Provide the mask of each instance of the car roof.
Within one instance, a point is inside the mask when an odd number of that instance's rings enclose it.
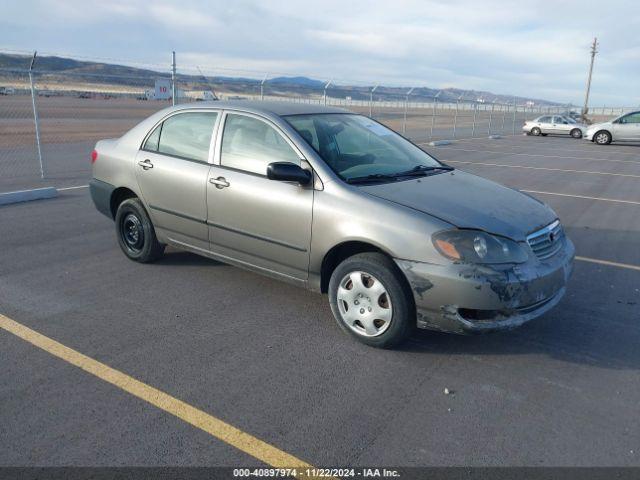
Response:
[[[209,108],[236,110],[259,114],[269,114],[279,116],[308,114],[331,113],[354,113],[345,109],[317,104],[299,103],[288,101],[267,101],[245,100],[231,100],[227,101],[213,101],[184,104],[177,106],[175,110]]]

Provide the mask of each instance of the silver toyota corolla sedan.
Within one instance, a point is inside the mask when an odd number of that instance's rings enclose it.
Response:
[[[160,259],[167,244],[327,294],[337,325],[364,343],[379,347],[393,346],[408,336],[415,327],[458,333],[484,332],[515,327],[550,310],[562,297],[572,269],[574,249],[553,210],[530,196],[443,164],[395,132],[369,118],[340,109],[314,105],[238,101],[178,106],[155,113],[120,138],[99,141],[92,153],[93,173],[90,190],[97,209],[115,221],[118,243],[126,256],[141,263]]]
[[[637,111],[624,114],[612,120],[607,122],[590,125],[585,133],[585,139],[592,141],[597,144],[602,145],[606,145],[612,142],[625,141],[629,141],[640,142],[640,111]]]
[[[555,135],[569,135],[574,138],[582,138],[586,131],[586,126],[578,123],[571,117],[560,115],[544,115],[530,121],[526,121],[522,128],[524,132],[536,136],[552,134]]]

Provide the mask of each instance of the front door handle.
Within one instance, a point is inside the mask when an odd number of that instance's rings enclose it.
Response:
[[[221,189],[229,186],[230,184],[228,183],[224,177],[219,177],[217,178],[211,178],[210,177],[209,182],[217,186],[216,187],[216,188]]]
[[[153,165],[149,159],[147,159],[143,161],[139,161],[138,164],[140,166],[145,170],[147,170],[153,168]]]

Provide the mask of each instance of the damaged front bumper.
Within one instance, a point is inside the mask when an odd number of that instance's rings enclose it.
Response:
[[[575,248],[568,238],[564,236],[562,248],[550,258],[540,260],[531,251],[529,260],[523,264],[483,265],[459,263],[440,265],[396,259],[396,263],[404,273],[412,289],[417,310],[417,327],[455,333],[479,333],[514,328],[545,313],[556,305],[564,295],[567,282],[572,273]]]

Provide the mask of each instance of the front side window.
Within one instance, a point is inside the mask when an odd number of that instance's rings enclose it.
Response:
[[[537,121],[540,123],[551,123],[551,117],[549,116],[542,116],[544,117],[540,117]]]
[[[632,113],[625,116],[620,119],[620,123],[627,124],[636,123],[640,123],[640,112],[634,112],[636,113]]]
[[[386,127],[363,115],[346,114],[325,114],[291,115],[284,118],[316,151],[333,171],[346,181],[365,180],[388,181],[430,170],[441,170],[444,166],[425,152],[407,140]]]
[[[300,165],[300,158],[280,133],[264,121],[249,116],[236,114],[228,114],[225,121],[221,151],[221,165],[262,175],[266,175],[267,165],[273,162],[288,162]]]
[[[165,120],[148,138],[143,148],[147,150],[191,160],[204,162],[208,161],[211,138],[218,113],[214,112],[189,112],[174,115]]]

